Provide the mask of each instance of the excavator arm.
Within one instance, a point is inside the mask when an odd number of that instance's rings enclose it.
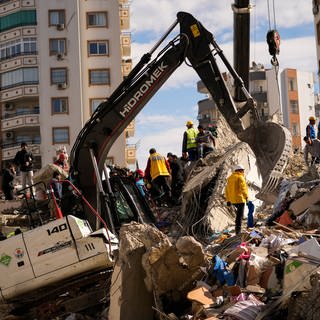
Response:
[[[72,149],[70,157],[73,178],[88,199],[96,204],[97,185],[99,181],[98,173],[103,171],[106,158],[113,143],[146,104],[161,87],[175,70],[185,61],[195,70],[208,89],[218,108],[232,129],[242,141],[249,143],[258,160],[258,165],[265,183],[270,184],[268,178],[280,160],[281,164],[277,170],[281,173],[284,165],[284,159],[288,156],[282,151],[288,147],[288,135],[284,128],[276,124],[268,125],[260,121],[253,99],[245,88],[241,79],[229,63],[214,39],[213,35],[208,31],[190,14],[180,11],[175,22],[149,53],[145,54],[127,77],[106,101],[101,103],[80,132]],[[216,59],[218,55],[234,79],[235,85],[241,88],[247,100],[240,109],[236,107],[235,103],[219,69]],[[152,55],[178,23],[180,27],[180,33],[161,50],[155,58],[151,61]],[[276,132],[274,136],[278,145],[277,152],[270,146],[264,146],[267,137],[272,135],[271,131]],[[250,111],[253,118],[253,124],[246,129],[241,118]]]

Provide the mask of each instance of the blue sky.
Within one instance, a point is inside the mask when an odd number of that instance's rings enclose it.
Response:
[[[197,102],[206,96],[197,92],[196,84],[199,79],[194,70],[182,65],[149,102],[136,118],[136,135],[128,142],[133,143],[138,142],[137,156],[140,167],[144,170],[148,156],[148,151],[152,146],[165,156],[170,151],[181,157],[182,136],[185,129],[185,122],[190,119],[197,123]],[[137,63],[143,54],[149,51],[176,19],[176,12],[185,11],[194,15],[209,31],[213,33],[231,64],[233,60],[233,13],[230,5],[235,1],[227,0],[200,0],[196,1],[184,0],[131,0],[131,22],[132,52],[133,64]],[[317,72],[317,64],[312,10],[312,0],[269,0],[270,8],[271,28],[274,28],[274,17],[272,5],[274,1],[275,7],[276,26],[281,36],[280,54],[278,58],[280,65],[280,69],[289,68],[295,68],[302,71]],[[251,61],[263,64],[266,68],[270,67],[270,58],[265,38],[269,29],[268,10],[268,0],[250,0],[254,7],[251,13]],[[169,36],[165,44],[173,38]]]

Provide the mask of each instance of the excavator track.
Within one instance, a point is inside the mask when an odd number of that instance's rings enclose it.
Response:
[[[10,303],[13,308],[11,314],[26,317],[26,319],[53,319],[54,317],[63,316],[69,313],[86,312],[84,311],[94,307],[97,309],[99,305],[107,304],[108,300],[107,293],[109,290],[112,272],[112,268],[107,270],[85,274],[66,281],[62,282],[34,291],[10,301]]]

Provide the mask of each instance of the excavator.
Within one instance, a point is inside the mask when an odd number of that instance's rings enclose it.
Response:
[[[74,290],[73,285],[79,286],[80,282],[84,294],[88,295],[88,284],[91,284],[92,290],[96,290],[92,276],[99,284],[103,270],[112,269],[113,259],[113,251],[118,248],[117,231],[122,222],[126,222],[130,219],[145,222],[152,219],[148,205],[144,202],[134,186],[121,170],[113,170],[106,166],[105,161],[112,144],[145,105],[183,62],[194,69],[209,91],[219,110],[231,128],[241,141],[248,143],[256,156],[259,169],[263,179],[263,193],[267,194],[275,190],[291,150],[291,139],[289,131],[281,125],[271,122],[263,122],[259,117],[255,103],[238,74],[230,64],[210,32],[188,12],[178,12],[176,20],[149,52],[145,54],[129,74],[108,99],[99,106],[80,132],[70,153],[70,169],[72,182],[76,185],[80,197],[86,197],[86,202],[92,204],[84,209],[86,220],[79,219],[65,212],[65,216],[36,228],[16,235],[1,242],[0,273],[0,300],[13,303],[39,295],[48,301],[47,294],[61,289],[72,294],[73,308],[79,308],[84,304],[79,302],[80,293]],[[216,58],[220,59],[234,79],[234,84],[242,93],[245,98],[240,107],[236,104],[218,66]],[[160,48],[162,43],[179,23],[180,31],[167,44]],[[102,219],[90,218],[97,216],[90,213],[94,209],[102,214]],[[242,118],[248,114],[252,117],[248,126]],[[108,222],[104,229],[100,224],[103,219]],[[121,221],[119,212],[128,217]],[[69,306],[66,302],[64,309]]]
[[[238,74],[228,61],[212,34],[198,21],[191,14],[184,12],[178,12],[176,20],[149,52],[143,55],[141,59],[130,73],[106,101],[100,104],[79,134],[72,149],[70,157],[73,179],[86,197],[103,211],[111,229],[115,233],[115,216],[112,212],[116,206],[111,202],[113,192],[109,183],[104,188],[101,178],[102,172],[108,176],[105,164],[105,160],[113,143],[146,104],[183,62],[194,69],[210,93],[220,112],[240,141],[248,143],[255,155],[262,178],[263,186],[260,194],[262,198],[275,191],[277,187],[291,151],[291,136],[289,131],[281,125],[273,122],[264,122],[260,119],[255,102]],[[239,107],[226,84],[217,62],[218,57],[233,78],[236,91],[241,93],[243,98]],[[180,32],[162,48],[161,45],[179,23]],[[243,121],[244,116],[249,114],[251,121]]]

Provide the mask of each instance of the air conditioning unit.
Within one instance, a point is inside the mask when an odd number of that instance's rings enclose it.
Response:
[[[61,23],[63,24],[57,24],[56,27],[58,31],[61,31],[65,29],[65,24]]]
[[[6,103],[5,106],[5,110],[8,111],[15,109],[14,108],[14,104],[12,103]]]
[[[13,131],[9,131],[5,133],[5,135],[8,141],[9,140],[10,140],[14,138],[14,132]]]
[[[62,53],[57,53],[56,57],[58,61],[59,60],[63,60],[64,58],[64,54]]]
[[[62,90],[67,88],[67,83],[58,83],[57,85],[57,89]]]

